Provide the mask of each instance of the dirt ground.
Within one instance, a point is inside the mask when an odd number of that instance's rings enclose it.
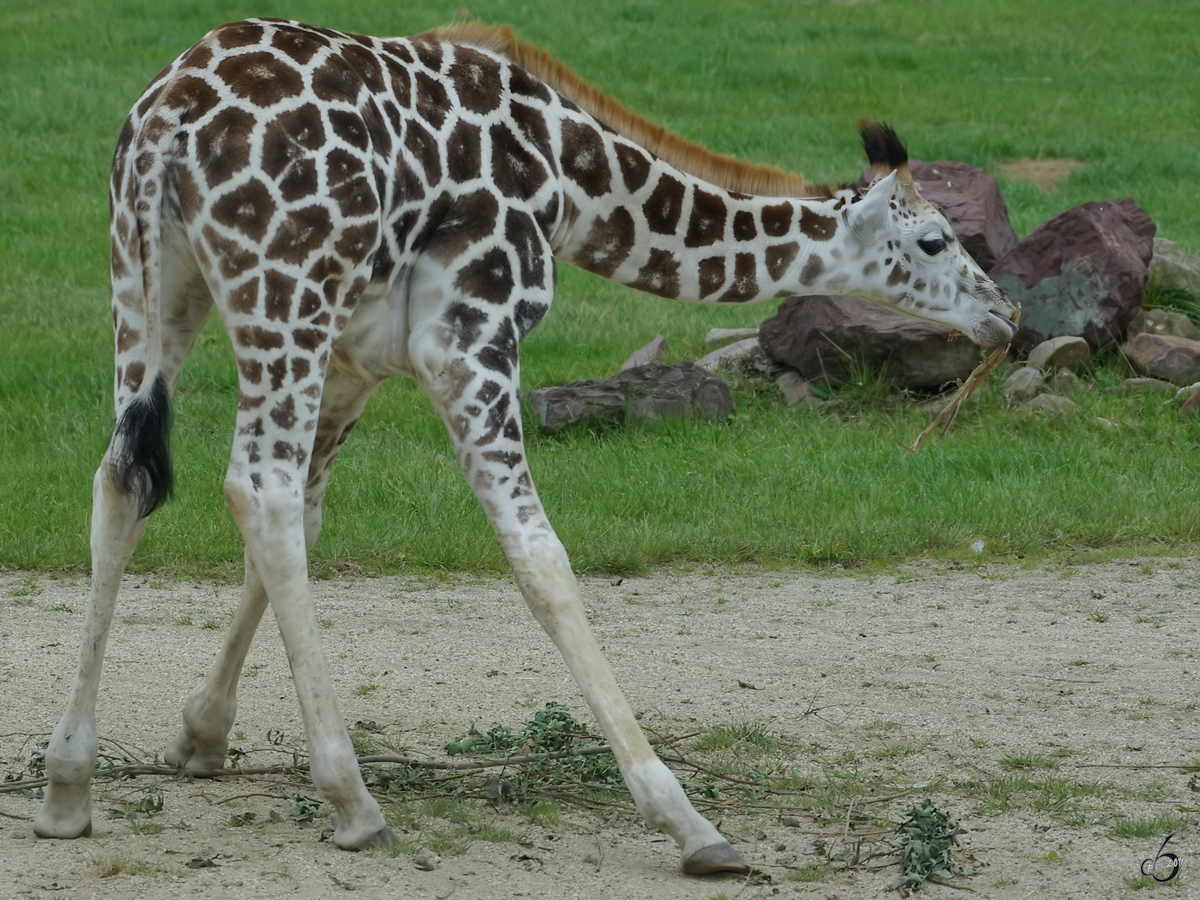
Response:
[[[911,793],[879,806],[873,814],[893,825],[908,807],[929,796],[966,829],[955,857],[971,896],[1017,900],[1138,896],[1141,861],[1155,856],[1168,832],[1183,871],[1154,896],[1200,896],[1199,783],[1182,765],[1198,761],[1200,564],[1193,560],[1148,559],[1098,565],[1033,567],[906,564],[890,575],[662,572],[647,578],[583,580],[589,616],[642,723],[677,734],[724,724],[764,726],[782,739],[788,770],[828,781],[854,777],[880,795],[904,786]],[[815,881],[796,881],[796,872],[850,847],[854,838],[829,814],[730,811],[713,819],[758,870],[754,878],[694,879],[679,874],[676,849],[633,817],[568,809],[556,825],[532,825],[503,807],[489,815],[525,834],[525,843],[474,841],[455,853],[382,855],[341,853],[327,840],[328,824],[293,824],[285,789],[243,778],[184,782],[144,777],[95,783],[94,835],[71,843],[36,840],[30,826],[38,801],[28,794],[0,793],[0,898],[331,897],[349,889],[366,898],[715,898],[896,896],[900,870],[894,853],[834,864]],[[519,726],[547,701],[564,702],[580,719],[591,720],[553,645],[532,622],[510,581],[461,578],[444,583],[397,577],[324,581],[315,585],[327,648],[347,722],[372,721],[416,756],[442,757],[441,746],[474,723]],[[108,652],[99,710],[100,734],[150,761],[174,734],[182,701],[209,667],[238,594],[237,587],[128,576]],[[31,748],[51,730],[61,710],[77,656],[86,582],[18,572],[0,572],[0,773],[24,778]],[[264,747],[302,732],[278,634],[269,618],[251,650],[235,728],[241,747]],[[107,814],[156,786],[164,801],[153,833]],[[1011,789],[1020,777],[1063,788],[1065,799]],[[928,884],[920,896],[962,898],[965,890]],[[1120,836],[1121,823],[1143,824],[1138,836]],[[874,798],[858,796],[859,812]]]

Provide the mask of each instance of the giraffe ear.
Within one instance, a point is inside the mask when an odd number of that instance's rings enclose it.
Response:
[[[889,219],[890,205],[897,186],[898,174],[894,169],[874,181],[864,196],[857,202],[850,206],[849,222],[851,233],[860,244],[869,244],[884,230]]]

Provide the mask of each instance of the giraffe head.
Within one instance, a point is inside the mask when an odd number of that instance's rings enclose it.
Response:
[[[919,194],[909,169],[906,149],[889,126],[862,120],[860,129],[874,176],[871,185],[846,211],[852,259],[862,265],[862,289],[853,291],[871,301],[906,314],[952,326],[979,345],[990,346],[1009,342],[1015,332],[1014,307],[967,253],[936,206]]]

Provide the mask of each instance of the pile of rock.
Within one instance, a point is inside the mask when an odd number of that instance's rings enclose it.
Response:
[[[921,194],[939,205],[963,246],[1021,310],[1020,327],[1012,345],[1015,356],[1026,364],[1012,372],[1001,389],[1008,400],[1059,413],[1073,408],[1067,396],[1079,382],[1079,372],[1097,351],[1117,344],[1140,377],[1127,380],[1125,390],[1185,390],[1185,410],[1200,409],[1200,331],[1182,314],[1140,308],[1148,279],[1200,295],[1200,260],[1155,234],[1155,223],[1129,198],[1083,204],[1052,218],[1019,242],[997,183],[984,171],[960,162],[911,160],[910,167]],[[849,296],[789,297],[758,330],[713,330],[706,341],[707,355],[692,364],[662,365],[666,342],[662,335],[630,356],[617,377],[534,391],[530,403],[543,429],[554,430],[587,418],[611,422],[684,415],[723,416],[733,412],[728,388],[715,374],[720,366],[757,357],[779,368],[777,382],[788,405],[817,403],[808,382],[837,383],[862,366],[884,372],[900,388],[929,392],[957,385],[979,364],[984,352],[965,339],[952,340],[949,327],[909,318]]]

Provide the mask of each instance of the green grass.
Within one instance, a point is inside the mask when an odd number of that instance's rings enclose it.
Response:
[[[803,171],[814,180],[853,180],[862,166],[854,125],[859,114],[891,121],[920,159],[961,159],[991,170],[1016,157],[1071,157],[1087,163],[1053,193],[1000,178],[1018,233],[1075,204],[1131,194],[1184,249],[1200,253],[1200,206],[1187,188],[1200,177],[1200,99],[1192,83],[1199,59],[1190,4],[984,2],[837,4],[695,0],[682,10],[666,2],[490,2],[470,5],[482,20],[507,22],[634,109],[718,150]],[[964,558],[983,539],[988,558],[1080,551],[1113,554],[1185,551],[1197,537],[1197,506],[1182,486],[1200,477],[1196,423],[1182,421],[1156,401],[1086,395],[1085,415],[1061,422],[1006,413],[993,396],[967,409],[951,436],[906,459],[894,442],[908,442],[926,425],[923,416],[866,390],[838,416],[783,409],[745,388],[734,421],[539,436],[526,421],[530,458],[542,497],[578,569],[618,573],[690,561],[802,565],[934,555]],[[8,4],[0,12],[0,324],[6,338],[0,381],[0,565],[56,570],[85,566],[91,477],[111,429],[111,346],[107,291],[107,171],[120,121],[144,85],[165,63],[218,23],[252,14],[285,16],[368,33],[409,33],[447,21],[453,7],[427,2],[222,2],[166,8],[151,2],[66,0],[54,5]],[[325,532],[314,556],[323,572],[352,564],[368,571],[504,569],[488,524],[454,464],[442,426],[411,383],[380,388],[338,463],[327,498]],[[185,370],[176,401],[177,498],[153,518],[131,568],[212,577],[239,577],[243,552],[220,495],[236,402],[236,374],[224,336],[210,326]],[[774,306],[714,310],[650,298],[563,267],[555,309],[523,347],[522,389],[611,374],[630,351],[663,332],[677,357],[696,355],[707,328],[757,325]],[[1121,425],[1113,434],[1093,424],[1096,415]]]

